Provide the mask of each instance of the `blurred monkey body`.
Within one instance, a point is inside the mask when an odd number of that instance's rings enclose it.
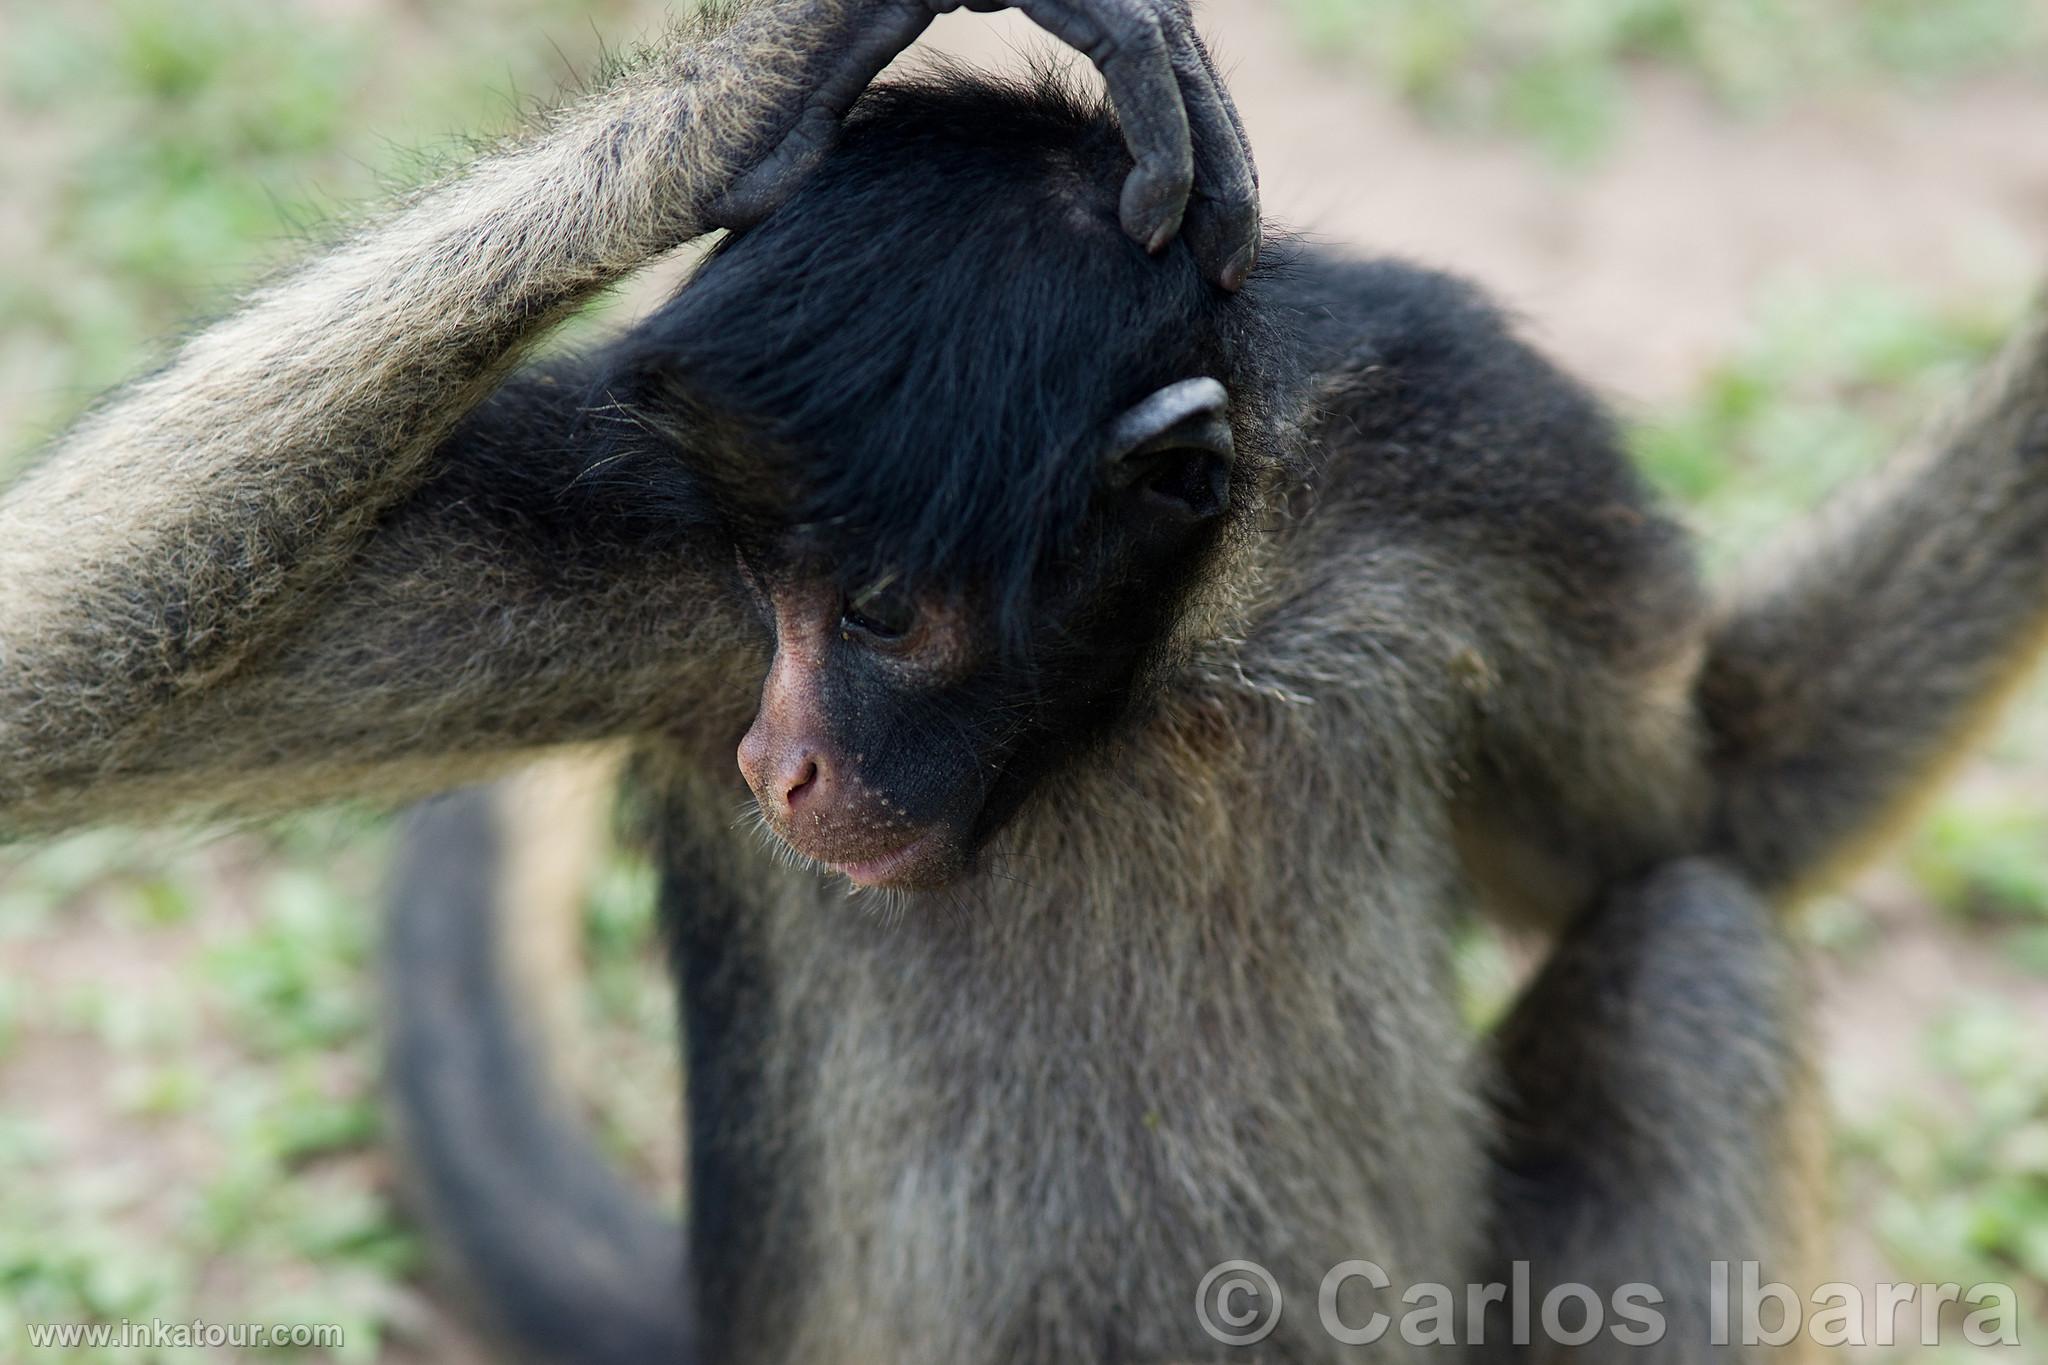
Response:
[[[430,1213],[513,1342],[566,1361],[1193,1361],[1225,1357],[1194,1309],[1203,1271],[1240,1256],[1267,1266],[1291,1298],[1264,1358],[1394,1360],[1441,1352],[1391,1335],[1352,1351],[1323,1331],[1313,1292],[1335,1264],[1369,1258],[1397,1284],[1506,1281],[1656,1284],[1668,1297],[1663,1363],[1741,1357],[1706,1341],[1707,1262],[1752,1259],[1796,1279],[1812,1221],[1797,976],[1777,926],[1781,905],[1922,793],[2036,645],[2048,613],[2048,344],[2027,331],[1949,434],[1807,553],[1716,601],[1595,404],[1455,279],[1258,237],[1249,150],[1182,7],[1170,0],[1018,0],[1103,70],[1114,107],[955,75],[858,95],[945,2],[774,0],[678,36],[588,101],[277,285],[87,420],[0,503],[0,835],[168,808],[263,809],[337,793],[424,794],[592,739],[630,742],[680,985],[691,1163],[688,1237],[651,1216],[553,1112],[498,958],[508,834],[480,791],[424,806],[400,868],[389,959],[397,1111]],[[591,290],[714,225],[734,228],[666,308],[591,353],[518,366],[530,344]],[[1451,930],[1476,907],[1551,933],[1553,956],[1493,1037],[1469,1038],[1451,984]],[[1490,1317],[1476,1359],[1547,1360]],[[1572,1359],[1635,1358],[1604,1336]]]

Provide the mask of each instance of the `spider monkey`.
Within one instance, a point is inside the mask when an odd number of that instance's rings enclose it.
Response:
[[[868,88],[950,0],[768,0],[684,24],[600,90],[263,290],[87,417],[0,500],[0,837],[107,819],[272,809],[352,793],[394,801],[496,776],[557,745],[630,740],[680,986],[690,1149],[688,1233],[653,1219],[555,1116],[520,1047],[521,1005],[493,965],[506,828],[477,789],[423,806],[401,861],[390,943],[394,1087],[429,1206],[522,1351],[555,1360],[1197,1361],[1230,1355],[1202,1327],[1193,1294],[1214,1262],[1257,1259],[1291,1297],[1262,1358],[1401,1360],[1443,1350],[1400,1338],[1344,1347],[1305,1305],[1334,1265],[1366,1257],[1398,1285],[1424,1281],[1657,1286],[1668,1330],[1653,1348],[1512,1341],[1497,1310],[1460,1325],[1469,1359],[1713,1360],[1706,1264],[1722,1258],[1797,1277],[1816,1220],[1798,970],[1780,929],[1784,907],[1902,819],[2037,651],[2048,604],[2048,336],[2030,323],[1947,431],[1745,582],[1709,593],[1594,399],[1522,341],[1475,288],[1433,272],[1262,237],[1250,147],[1181,0],[1015,0],[1103,72],[1109,103],[962,76]],[[1450,930],[1475,905],[1551,933],[1550,959],[1492,1037],[1469,1038],[1449,988]],[[532,347],[595,290],[714,227],[730,233],[659,314],[590,354],[533,361]],[[1354,1323],[1392,1295],[1339,1302]]]

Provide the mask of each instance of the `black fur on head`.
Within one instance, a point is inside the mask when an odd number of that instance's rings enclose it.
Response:
[[[977,585],[1004,641],[1023,643],[1035,585],[1074,548],[1101,471],[1103,423],[1166,383],[1211,374],[1248,389],[1258,355],[1251,303],[1210,287],[1181,243],[1152,258],[1119,230],[1116,193],[1131,163],[1111,111],[1049,75],[1016,86],[947,72],[870,91],[849,118],[841,142],[797,195],[767,221],[724,242],[661,312],[636,332],[622,364],[644,409],[679,412],[688,461],[743,541],[802,532],[850,591],[885,580]]]

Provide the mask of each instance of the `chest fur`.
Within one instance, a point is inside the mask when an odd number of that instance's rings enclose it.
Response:
[[[1401,1279],[1454,1279],[1475,1227],[1479,1149],[1469,1056],[1430,949],[1381,916],[1336,917],[1312,929],[1278,923],[1278,905],[1182,904],[1170,930],[1116,932],[1116,907],[1037,904],[999,947],[967,927],[886,948],[870,942],[871,924],[843,922],[819,934],[777,1005],[781,1036],[806,1040],[776,1070],[777,1109],[790,1116],[787,1178],[802,1188],[792,1321],[801,1325],[790,1359],[949,1361],[1199,1360],[1214,1350],[1193,1312],[1195,1288],[1210,1265],[1242,1257],[1264,1264],[1306,1305],[1330,1265],[1363,1256]]]
[[[1302,773],[1283,764],[1228,765],[1154,744],[1136,766],[1097,778],[1114,789],[1058,794],[1008,836],[998,858],[946,906],[872,907],[794,872],[755,921],[773,983],[756,1001],[763,1030],[764,1184],[772,1190],[775,1236],[759,1249],[775,1301],[759,1359],[896,1362],[1192,1361],[1221,1355],[1194,1310],[1196,1289],[1210,1266],[1239,1257],[1265,1265],[1297,1308],[1267,1345],[1269,1359],[1322,1359],[1333,1347],[1315,1319],[1316,1287],[1338,1261],[1369,1258],[1399,1281],[1458,1279],[1480,1227],[1482,1124],[1470,1047],[1449,990],[1444,908],[1457,889],[1439,805],[1389,792],[1342,806],[1212,775]]]

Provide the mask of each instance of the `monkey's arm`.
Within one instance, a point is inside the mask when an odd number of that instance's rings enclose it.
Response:
[[[1768,894],[1785,898],[1837,871],[1909,812],[2035,658],[2048,622],[2048,315],[2037,313],[2012,341],[1975,393],[1926,447],[1797,539],[1795,552],[1731,596],[1712,632],[1698,687],[1714,791],[1712,839],[1717,852]]]
[[[498,769],[543,744],[743,727],[750,679],[765,666],[740,615],[730,551],[667,448],[649,462],[603,413],[590,411],[590,387],[559,367],[518,376],[462,421],[433,456],[430,476],[377,519],[331,579],[299,589],[303,605],[246,648],[231,670],[152,700],[147,715],[97,742],[6,751],[0,762],[0,839],[100,819],[262,811],[366,790],[397,801]],[[82,661],[80,687],[106,686]]]
[[[252,299],[242,311],[192,338],[168,365],[89,416],[0,502],[0,832],[98,814],[96,789],[175,782],[209,726],[235,732],[244,747],[282,725],[316,744],[337,761],[376,761],[413,727],[403,709],[385,719],[344,701],[348,685],[368,701],[425,686],[463,693],[473,672],[533,663],[506,652],[461,653],[491,646],[489,623],[522,621],[515,586],[448,544],[431,570],[424,549],[371,546],[379,522],[423,485],[450,427],[503,377],[522,349],[592,291],[706,227],[705,206],[747,162],[746,129],[770,121],[762,93],[791,66],[766,29],[679,40],[527,142],[490,157]],[[433,574],[440,619],[398,610],[409,575]],[[294,798],[298,776],[276,771],[264,798]],[[562,716],[532,717],[535,738],[565,729]],[[413,567],[379,576],[378,561],[396,555]]]
[[[389,761],[430,762],[434,745],[469,751],[479,729],[535,743],[585,734],[613,702],[603,675],[561,685],[575,642],[639,630],[652,603],[676,604],[639,574],[617,584],[540,589],[484,551],[489,536],[454,543],[404,506],[436,470],[435,453],[459,419],[502,380],[526,346],[596,290],[692,235],[771,212],[829,143],[839,115],[948,0],[766,0],[723,31],[682,33],[605,90],[253,298],[238,314],[192,338],[167,366],[88,417],[0,501],[0,834],[134,809],[193,788],[274,804],[306,799],[296,762],[319,760],[347,787]],[[1256,200],[1238,136],[1189,31],[1150,11],[1173,0],[1016,0],[1096,55],[1125,119],[1136,164],[1124,196],[1125,226],[1153,242],[1173,235],[1198,171],[1208,183],[1191,227],[1218,278],[1232,280],[1236,235],[1257,230]],[[427,698],[500,706],[522,676],[517,724],[473,714],[471,732],[422,720]],[[668,681],[681,697],[704,672],[684,667]]]

